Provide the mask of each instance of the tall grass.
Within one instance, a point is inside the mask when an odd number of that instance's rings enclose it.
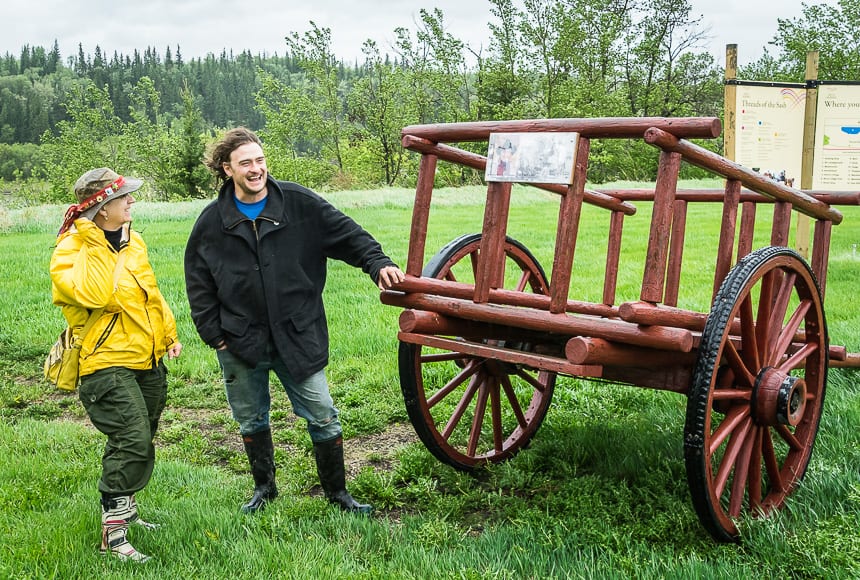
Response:
[[[170,398],[157,440],[159,458],[151,484],[139,495],[143,517],[166,524],[156,532],[132,531],[133,544],[156,559],[141,567],[99,557],[98,477],[103,438],[89,425],[77,399],[53,392],[39,380],[41,362],[63,320],[51,303],[47,268],[61,206],[0,210],[0,531],[0,577],[29,578],[269,578],[283,576],[301,578],[749,578],[851,578],[860,576],[860,391],[855,371],[831,369],[821,428],[807,477],[783,511],[766,520],[743,521],[741,545],[715,545],[700,526],[690,504],[683,462],[684,398],[676,394],[573,379],[560,380],[547,418],[530,447],[511,460],[469,477],[440,464],[416,440],[408,424],[399,386],[396,358],[397,309],[381,305],[371,282],[360,271],[332,262],[325,296],[332,340],[329,380],[344,423],[352,493],[379,508],[369,520],[343,515],[321,501],[305,426],[292,416],[285,395],[275,387],[273,422],[281,497],[262,514],[245,518],[236,509],[252,487],[234,422],[230,418],[213,353],[195,336],[184,292],[181,255],[193,221],[206,202],[136,204],[134,227],[143,232],[160,285],[175,313],[186,351],[169,365]],[[855,298],[860,257],[860,210],[847,207],[845,223],[834,228],[825,306],[832,342],[860,351],[860,304]],[[331,193],[327,196],[376,236],[396,262],[404,263],[411,220],[412,190]],[[690,208],[681,287],[682,306],[709,310],[721,208],[703,205]],[[555,196],[518,187],[514,192],[508,233],[526,244],[548,271],[552,261],[558,206]],[[484,188],[435,191],[426,258],[457,235],[482,229]],[[608,218],[603,210],[585,208],[577,244],[571,295],[579,299],[599,300]],[[625,222],[624,254],[619,274],[619,301],[638,298],[650,221],[648,204],[637,204],[639,211]],[[767,211],[760,211],[762,233],[755,245],[767,244]]]

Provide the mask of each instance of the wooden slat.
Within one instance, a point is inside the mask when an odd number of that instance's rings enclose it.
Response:
[[[418,344],[511,363],[524,365],[532,368],[574,376],[601,377],[601,370],[600,366],[574,365],[564,359],[542,355],[480,343],[425,335],[400,332],[397,337],[400,341],[412,344]]]
[[[822,301],[824,299],[827,276],[828,257],[830,247],[832,227],[832,223],[824,220],[816,220],[814,229],[811,267],[817,278],[821,292]]]
[[[687,202],[676,200],[674,204],[671,237],[666,282],[663,303],[668,306],[677,306],[679,295],[680,279],[683,257],[687,209]]]
[[[425,154],[421,157],[413,212],[408,254],[406,268],[406,273],[415,276],[420,276],[423,268],[426,239],[432,193],[434,184],[437,161],[434,155]]]
[[[755,228],[756,204],[748,201],[742,203],[742,212],[740,230],[738,238],[738,242],[737,261],[739,261],[751,252]]]
[[[477,270],[475,276],[475,302],[484,303],[488,301],[490,289],[502,287],[504,282],[505,254],[504,248],[510,203],[512,183],[490,182],[488,185],[483,227]]]
[[[615,301],[617,285],[617,279],[620,257],[623,229],[624,213],[615,211],[611,214],[609,227],[606,266],[604,276],[603,303],[611,306]]]
[[[571,275],[582,206],[582,196],[587,176],[587,170],[590,140],[579,137],[577,141],[576,157],[574,161],[573,180],[568,194],[561,199],[559,211],[555,249],[551,276],[550,291],[550,312],[557,313],[564,312],[569,293]]]
[[[652,211],[651,225],[640,297],[643,301],[657,303],[662,301],[667,261],[674,200],[674,194],[680,167],[681,157],[678,153],[661,152],[655,189],[655,199]]]
[[[792,208],[791,204],[786,202],[777,202],[774,207],[773,216],[771,240],[771,245],[778,246],[788,246],[789,235],[791,226]]]
[[[727,275],[732,265],[733,252],[737,219],[737,213],[740,189],[741,183],[736,180],[728,180],[725,187],[725,198],[723,209],[720,234],[716,259],[713,290],[712,297],[715,296],[720,286]]]

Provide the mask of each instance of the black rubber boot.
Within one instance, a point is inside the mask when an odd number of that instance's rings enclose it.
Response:
[[[357,503],[346,489],[345,480],[345,472],[342,436],[314,444],[314,450],[318,473],[323,490],[328,501],[338,506],[344,511],[363,514],[369,514],[374,510],[371,505]]]
[[[270,429],[243,436],[243,442],[250,466],[255,485],[253,496],[249,502],[241,506],[241,512],[246,513],[253,513],[265,508],[266,504],[276,498],[278,494],[275,479],[274,449]]]

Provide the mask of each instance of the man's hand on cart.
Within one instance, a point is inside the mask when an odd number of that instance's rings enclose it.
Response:
[[[378,286],[380,290],[385,290],[398,283],[402,282],[405,278],[404,272],[400,270],[400,268],[396,266],[387,266],[380,270],[378,278]]]

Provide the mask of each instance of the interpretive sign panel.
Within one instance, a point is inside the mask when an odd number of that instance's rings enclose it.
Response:
[[[574,132],[549,132],[545,133],[490,133],[485,181],[508,182],[541,183],[571,184],[579,134]]]
[[[771,84],[744,84],[739,81],[736,93],[736,123],[735,130],[736,144],[735,161],[789,185],[799,185],[802,165],[803,140],[806,91],[803,85]]]
[[[816,128],[813,170],[813,189],[850,191],[860,190],[860,84],[828,84],[819,85],[816,118]]]

